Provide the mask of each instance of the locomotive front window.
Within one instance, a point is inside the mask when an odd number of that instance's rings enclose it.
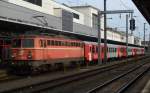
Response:
[[[7,45],[11,44],[11,40],[5,40],[4,44],[5,43]]]
[[[22,47],[25,48],[33,48],[34,46],[34,40],[32,39],[22,39]]]
[[[0,40],[0,45],[3,45],[3,40]]]
[[[13,39],[12,46],[14,48],[20,48],[21,46],[21,39],[15,39],[14,41]]]

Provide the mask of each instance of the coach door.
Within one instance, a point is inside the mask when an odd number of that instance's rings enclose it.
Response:
[[[92,45],[90,45],[89,48],[90,48],[89,57],[89,61],[92,61],[93,57],[92,49]]]

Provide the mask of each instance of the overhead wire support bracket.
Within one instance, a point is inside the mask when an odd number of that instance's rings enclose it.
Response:
[[[104,13],[109,14],[113,14],[126,13],[134,13],[134,10],[109,10],[111,11],[108,11],[104,12],[106,11],[101,11],[101,14],[106,14]]]

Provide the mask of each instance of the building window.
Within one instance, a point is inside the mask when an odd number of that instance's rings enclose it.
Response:
[[[42,0],[23,0],[26,1],[39,6],[42,6]]]
[[[98,15],[94,14],[92,14],[92,22],[93,20],[92,25],[94,29],[98,29]]]
[[[75,13],[73,13],[73,17],[77,19],[80,19],[79,15]]]

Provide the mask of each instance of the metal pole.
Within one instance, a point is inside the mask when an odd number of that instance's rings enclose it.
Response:
[[[144,50],[145,48],[145,33],[146,27],[146,23],[144,23]]]
[[[131,20],[133,17],[133,13],[131,13]],[[133,30],[131,30],[131,35],[133,35]]]
[[[128,21],[129,17],[127,13],[126,18],[126,52],[128,58]]]
[[[149,53],[150,51],[150,32],[149,35],[149,43],[148,41],[149,49]]]
[[[107,18],[106,11],[107,11],[106,6],[106,0],[104,0],[104,63],[108,62],[107,61],[107,21],[106,16]]]
[[[101,20],[100,22],[101,18],[101,14],[99,10],[98,15],[98,63],[100,66],[101,62]]]

